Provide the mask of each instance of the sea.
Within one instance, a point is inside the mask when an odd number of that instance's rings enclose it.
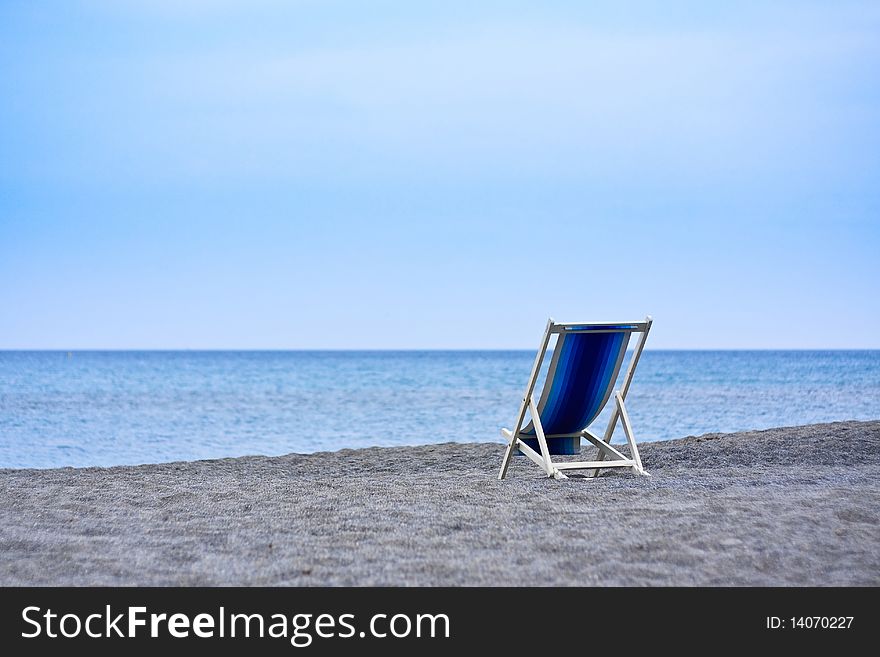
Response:
[[[502,442],[499,428],[512,426],[534,360],[532,351],[0,351],[0,468],[41,468],[99,466],[325,451],[376,446],[396,446],[451,442]],[[729,432],[832,421],[880,419],[880,351],[644,351],[626,401],[637,441],[652,441],[717,432]],[[594,424],[604,431],[608,410]],[[624,439],[619,428],[614,441]]]

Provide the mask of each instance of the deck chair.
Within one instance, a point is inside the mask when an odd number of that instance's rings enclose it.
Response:
[[[550,319],[547,324],[516,419],[513,430],[502,429],[502,434],[508,441],[498,478],[505,478],[512,457],[518,453],[524,455],[540,467],[549,478],[565,479],[564,470],[592,470],[592,477],[598,476],[601,468],[625,467],[640,475],[650,476],[643,467],[624,402],[653,320],[649,316],[644,321],[632,322],[557,323]],[[619,390],[613,392],[614,407],[604,434],[601,438],[587,429],[612,398],[612,392],[633,333],[640,334]],[[599,450],[595,461],[553,462],[551,455],[575,455],[580,453],[581,439],[586,439]],[[538,376],[553,335],[558,336],[541,396],[537,404],[534,395]],[[626,456],[609,443],[619,419],[623,427],[631,455]],[[531,416],[528,424],[524,425],[527,412]]]

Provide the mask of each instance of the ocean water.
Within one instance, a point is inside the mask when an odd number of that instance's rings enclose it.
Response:
[[[499,427],[512,425],[535,353],[529,351],[277,352],[6,352],[0,352],[0,468],[49,467],[129,464],[239,456],[447,442],[501,441]],[[880,351],[645,351],[626,404],[639,442],[721,431],[733,431],[839,420],[880,418]],[[595,423],[603,430],[607,411]]]

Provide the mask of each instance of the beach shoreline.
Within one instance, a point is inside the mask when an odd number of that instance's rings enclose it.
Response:
[[[504,446],[498,443],[424,445],[127,466],[0,471],[0,585],[429,585],[880,585],[880,421],[854,421],[682,438],[639,445],[650,479],[612,470],[596,480],[551,481],[526,459],[516,459],[505,481],[495,479]]]

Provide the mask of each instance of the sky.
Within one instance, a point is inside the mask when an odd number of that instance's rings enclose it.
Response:
[[[622,320],[655,317],[648,348],[880,348],[880,4],[873,2],[517,2],[278,0],[110,0],[38,2],[5,0],[0,5],[0,349],[500,349],[536,347],[548,315],[559,321]]]

